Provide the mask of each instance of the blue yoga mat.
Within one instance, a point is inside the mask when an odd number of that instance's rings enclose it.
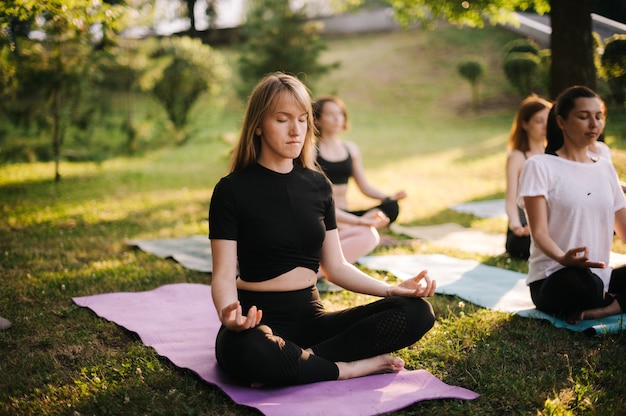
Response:
[[[525,282],[526,274],[486,265],[472,260],[460,259],[438,254],[432,255],[396,255],[364,256],[357,262],[374,270],[387,271],[402,280],[412,277],[425,269],[429,271],[429,275],[437,281],[436,293],[458,296],[477,305],[490,309],[513,313],[530,318],[547,320],[557,327],[593,335],[616,333],[626,329],[626,315],[622,314],[595,320],[585,320],[573,325],[537,310],[532,302],[528,288]]]

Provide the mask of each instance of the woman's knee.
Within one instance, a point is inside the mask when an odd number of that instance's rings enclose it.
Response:
[[[297,372],[290,368],[296,365],[300,351],[296,348],[287,348],[285,340],[272,332],[271,328],[265,325],[260,325],[254,328],[238,332],[226,330],[219,332],[216,344],[216,357],[219,364],[227,373],[247,383],[281,384],[286,382],[284,378],[290,376],[295,379]],[[287,361],[294,361],[290,365]],[[286,354],[292,350],[292,354]]]
[[[340,230],[339,235],[343,253],[345,258],[351,263],[356,262],[361,256],[369,254],[372,251],[377,247],[380,241],[380,237],[378,232],[374,227],[360,226],[356,226],[350,228],[345,231]]]
[[[405,311],[410,326],[416,330],[422,335],[431,329],[434,325],[436,318],[434,310],[429,302],[422,298],[395,297],[395,299]]]
[[[545,279],[540,286],[538,293],[533,298],[537,307],[545,312],[558,315],[566,315],[576,311],[590,309],[603,306],[604,298],[604,284],[600,278],[588,269],[584,269],[571,267],[566,267],[555,272]]]
[[[391,224],[392,223],[395,222],[399,214],[399,205],[397,200],[389,199],[385,199],[378,208],[389,218]]]

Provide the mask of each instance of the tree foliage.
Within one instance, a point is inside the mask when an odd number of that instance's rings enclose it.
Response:
[[[619,104],[624,104],[626,97],[626,35],[616,35],[608,39],[605,44],[604,52],[601,59],[602,74],[607,81],[610,88],[612,97],[615,102]]]
[[[504,46],[504,50],[505,54],[513,53],[515,52],[530,53],[534,55],[539,55],[540,47],[533,41],[529,39],[516,39],[509,42]]]
[[[550,13],[552,30],[551,45],[550,95],[554,97],[565,88],[575,84],[587,85],[592,88],[596,88],[596,73],[593,57],[593,37],[591,29],[591,12],[592,0],[576,0],[575,7],[570,0],[426,0],[389,0],[390,4],[394,7],[398,21],[405,26],[418,20],[430,25],[439,18],[460,26],[482,27],[487,22],[492,24],[510,22],[512,12],[531,9],[540,14]]]
[[[55,180],[60,180],[59,165],[62,146],[66,131],[71,124],[83,130],[89,125],[89,118],[94,112],[92,104],[98,101],[81,99],[92,90],[87,86],[97,75],[94,70],[99,52],[106,46],[112,30],[124,13],[124,7],[88,0],[7,0],[0,4],[0,32],[3,39],[0,43],[2,64],[0,87],[2,97],[19,97],[19,100],[4,101],[3,110],[14,115],[13,121],[27,124],[37,120],[38,125],[49,129],[55,162]]]
[[[521,97],[529,95],[533,90],[533,83],[535,75],[537,74],[540,63],[538,55],[527,52],[513,52],[508,54],[504,57],[503,64],[504,73],[511,84],[514,86]]]
[[[541,49],[535,42],[529,39],[518,39],[508,43],[504,48],[504,56],[502,65],[506,78],[517,91],[521,97],[525,97],[535,91],[536,84],[542,84],[538,80],[541,74],[542,58],[540,55]]]
[[[246,40],[242,46],[239,62],[240,74],[242,82],[238,92],[243,99],[248,95],[255,84],[266,74],[277,71],[281,71],[299,76],[304,74],[309,78],[315,78],[336,66],[322,64],[318,61],[320,53],[326,49],[326,45],[320,36],[320,28],[315,23],[307,23],[304,9],[292,10],[288,0],[259,0],[249,3],[250,7],[247,13],[247,18],[242,30]]]
[[[460,75],[469,82],[472,90],[472,101],[474,109],[477,110],[479,106],[480,97],[479,96],[479,86],[485,71],[483,63],[479,61],[475,60],[471,60],[460,63],[457,68]]]
[[[398,21],[402,24],[407,25],[416,21],[431,23],[438,19],[444,19],[458,26],[483,27],[486,21],[492,24],[511,22],[510,12],[517,10],[525,10],[532,8],[539,14],[547,13],[550,9],[548,0],[474,0],[470,1],[454,0],[389,0],[390,4],[394,7]]]
[[[183,129],[187,123],[189,112],[200,96],[205,93],[212,97],[217,96],[228,75],[228,69],[224,59],[221,54],[199,40],[186,37],[177,37],[169,39],[164,39],[152,55],[153,66],[143,77],[141,83],[145,89],[150,90],[164,107],[173,126],[177,144],[184,144],[188,138]]]

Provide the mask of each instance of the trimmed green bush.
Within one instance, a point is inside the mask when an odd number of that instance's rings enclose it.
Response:
[[[541,87],[545,91],[550,91],[551,77],[550,71],[551,69],[551,49],[541,49],[538,55],[539,59],[538,76],[538,81]]]
[[[458,71],[461,76],[469,82],[472,90],[472,99],[474,110],[478,108],[480,99],[479,96],[479,85],[485,71],[484,66],[481,62],[474,60],[471,60],[460,63],[458,66]]]
[[[186,37],[164,39],[152,57],[155,62],[153,69],[144,76],[143,85],[156,96],[165,109],[173,126],[176,144],[184,144],[188,138],[184,131],[188,118],[189,112],[200,96],[205,93],[213,97],[217,97],[229,73],[225,60],[221,54],[199,40]]]
[[[527,52],[511,52],[506,55],[503,62],[503,68],[507,78],[521,96],[528,96],[533,90],[534,79],[538,71],[540,64],[540,59],[538,55]]]
[[[606,41],[604,51],[601,58],[602,76],[607,80],[611,93],[611,97],[614,102],[618,104],[623,104],[626,99],[626,35],[615,35]]]
[[[509,42],[504,46],[504,54],[515,53],[519,52],[522,53],[530,53],[535,55],[539,55],[540,48],[537,43],[530,39],[516,39]]]
[[[538,87],[549,91],[550,75],[550,49],[540,49],[537,43],[530,39],[516,39],[507,43],[503,48],[504,53],[503,64],[503,69],[508,80],[515,89],[522,97],[526,96]]]

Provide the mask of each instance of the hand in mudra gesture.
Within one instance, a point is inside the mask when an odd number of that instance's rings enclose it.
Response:
[[[430,297],[434,295],[436,287],[436,281],[429,276],[427,270],[423,270],[417,275],[400,283],[399,285],[391,287],[389,294],[391,295],[411,297]]]
[[[239,301],[236,301],[222,309],[221,314],[222,319],[221,320],[225,327],[229,329],[237,332],[253,328],[260,323],[262,316],[262,311],[255,306],[250,307],[247,315],[243,315],[242,307]]]

